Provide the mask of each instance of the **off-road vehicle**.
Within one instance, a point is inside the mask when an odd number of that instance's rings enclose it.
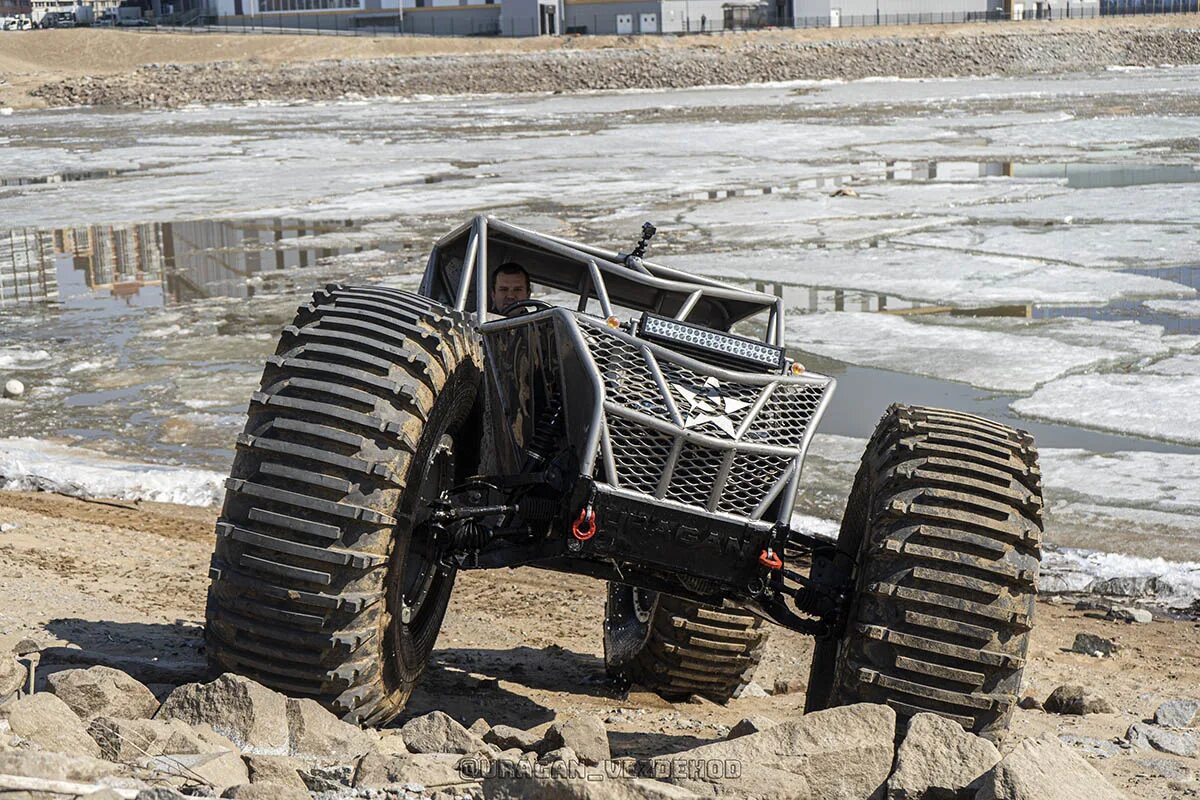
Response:
[[[1030,435],[967,413],[896,405],[887,410],[866,448],[836,543],[791,527],[805,453],[835,385],[787,356],[783,300],[654,263],[644,257],[653,228],[625,255],[479,216],[436,242],[418,291],[329,285],[299,310],[267,364],[238,445],[218,530],[207,610],[207,648],[214,669],[241,673],[286,693],[314,698],[348,720],[377,725],[399,714],[430,657],[459,570],[531,566],[608,580],[603,644],[609,674],[673,697],[697,694],[722,701],[740,693],[760,658],[770,622],[818,637],[806,698],[808,710],[861,701],[887,702],[903,718],[927,709],[987,736],[1003,731],[1016,698],[1028,642],[1039,565],[1042,503],[1036,452]],[[488,283],[497,265],[521,263],[545,296],[490,313]]]

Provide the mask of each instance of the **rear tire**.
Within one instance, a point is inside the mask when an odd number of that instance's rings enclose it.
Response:
[[[476,336],[458,315],[423,297],[385,288],[330,286],[299,311],[264,370],[260,391],[254,394],[228,482],[212,564],[205,631],[210,665],[216,672],[233,671],[289,694],[313,698],[346,720],[367,724],[383,723],[400,712],[423,670],[440,628],[455,577],[454,570],[438,565],[426,520],[429,502],[475,468],[479,436],[472,428],[480,359]]]
[[[663,594],[638,589],[610,581],[606,608],[604,645],[606,667],[610,676],[640,685],[669,699],[677,699],[697,694],[720,703],[736,697],[750,681],[761,657],[768,634],[760,618],[728,601],[719,609]]]
[[[895,405],[884,415],[867,447],[847,505],[838,542],[838,557],[818,566],[853,580],[854,596],[843,638],[818,642],[810,674],[806,711],[859,702],[885,703],[894,708],[902,725],[915,713],[930,711],[959,722],[966,730],[995,739],[1003,735],[1018,697],[1034,610],[1043,526],[1040,472],[1031,435],[973,415],[943,410]]]

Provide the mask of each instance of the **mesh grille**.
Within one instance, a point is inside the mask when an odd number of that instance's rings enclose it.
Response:
[[[733,453],[728,476],[717,499],[716,510],[749,517],[798,456],[799,447],[828,387],[815,384],[776,383],[770,396],[747,426],[739,442],[736,437],[763,393],[773,385],[722,381],[674,362],[660,350],[654,356],[685,429],[728,441],[728,446],[708,446],[684,440],[664,495],[668,499],[706,509],[723,464]],[[605,385],[608,402],[675,425],[642,349],[626,342],[605,328],[584,326],[584,333]],[[679,434],[660,431],[612,412],[606,417],[619,486],[656,497]],[[781,453],[749,453],[738,449],[741,442],[785,448]]]

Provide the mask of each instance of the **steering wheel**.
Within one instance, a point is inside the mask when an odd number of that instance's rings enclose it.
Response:
[[[537,299],[530,298],[528,299],[515,301],[499,311],[502,316],[511,316],[512,312],[518,309],[529,309],[521,313],[530,313],[541,310],[547,310],[555,308],[553,304]]]

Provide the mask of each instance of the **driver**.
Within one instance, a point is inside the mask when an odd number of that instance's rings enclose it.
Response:
[[[518,263],[510,261],[502,264],[495,269],[492,276],[489,303],[491,312],[499,313],[513,304],[530,298],[531,292],[531,286],[528,272]]]

